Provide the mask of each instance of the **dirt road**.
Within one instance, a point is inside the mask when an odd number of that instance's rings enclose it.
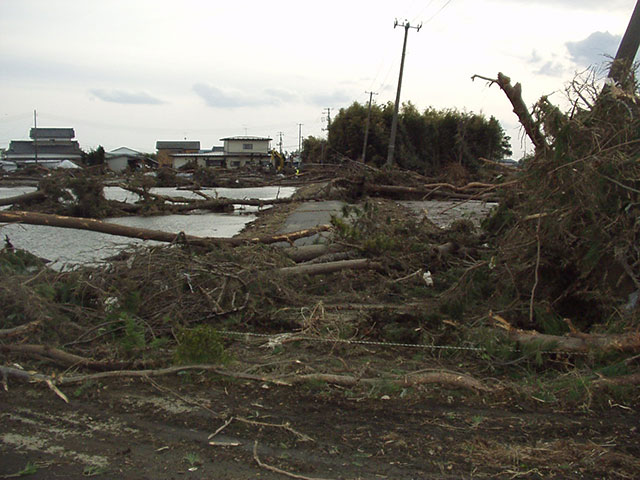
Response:
[[[187,372],[181,375],[139,380],[114,380],[88,383],[64,389],[71,399],[67,405],[44,386],[10,382],[9,392],[1,392],[0,475],[17,474],[29,464],[36,471],[29,478],[39,479],[87,477],[141,479],[279,479],[288,477],[267,468],[275,467],[302,478],[345,479],[510,478],[633,478],[639,470],[638,414],[627,406],[611,405],[597,411],[571,411],[545,405],[543,401],[512,396],[509,392],[489,394],[430,386],[402,389],[389,385],[346,388],[311,381],[294,387]],[[296,362],[313,370],[343,363],[347,353],[339,347],[320,349],[302,345],[277,352],[261,353],[243,365],[248,372],[261,365]],[[442,367],[441,363],[412,360],[406,352],[377,352],[363,350],[346,364],[367,369],[393,363],[400,369]],[[248,347],[240,342],[234,346],[239,356]],[[208,438],[230,419],[234,419],[213,438]],[[257,457],[263,465],[258,464],[253,452],[257,441]]]

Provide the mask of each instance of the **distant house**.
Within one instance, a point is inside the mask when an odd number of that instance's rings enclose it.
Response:
[[[188,141],[157,141],[156,144],[158,167],[180,168],[184,163],[181,165],[176,165],[174,158],[175,155],[199,153],[200,151],[200,141]]]
[[[222,137],[223,146],[215,146],[210,150],[200,150],[200,141],[157,141],[156,146],[158,153],[158,162],[160,167],[166,166],[178,169],[190,163],[204,167],[214,167],[237,168],[248,166],[256,166],[267,165],[271,163],[271,159],[269,151],[271,138],[250,136]]]
[[[133,170],[140,168],[146,165],[149,166],[156,162],[147,157],[142,153],[126,147],[121,147],[105,153],[105,162],[110,170],[117,172],[122,172],[128,169]]]
[[[16,163],[19,167],[37,163],[47,167],[56,167],[64,160],[68,160],[75,163],[81,162],[83,152],[79,146],[78,141],[74,140],[75,133],[73,128],[33,128],[29,131],[31,140],[12,140],[8,148],[5,153],[5,160]]]
[[[223,148],[224,160],[226,168],[238,168],[250,165],[255,166],[265,165],[270,163],[270,155],[269,151],[271,138],[266,137],[244,136],[236,136],[234,137],[227,137],[220,140],[224,142]]]
[[[210,150],[201,150],[196,153],[178,153],[172,154],[174,168],[180,168],[190,163],[196,164],[202,167],[224,167],[224,151],[222,146],[215,146]]]

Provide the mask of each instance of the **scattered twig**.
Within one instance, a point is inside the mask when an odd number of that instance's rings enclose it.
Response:
[[[0,329],[0,337],[12,337],[28,333],[34,330],[40,326],[41,322],[37,320],[13,328],[5,329]]]
[[[292,473],[264,463],[260,460],[257,453],[258,441],[256,440],[254,444],[253,453],[253,457],[256,462],[260,467],[273,472],[293,478],[301,480],[329,480],[318,477],[309,477]]]
[[[538,219],[536,232],[537,252],[536,257],[536,261],[534,275],[534,283],[532,287],[530,298],[529,313],[529,322],[533,324],[534,310],[534,304],[535,294],[539,281],[539,271],[541,256],[541,242],[540,233],[541,219],[539,216]]]

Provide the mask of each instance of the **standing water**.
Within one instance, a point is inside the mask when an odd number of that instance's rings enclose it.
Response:
[[[22,224],[0,224],[0,235],[8,237],[12,244],[17,248],[23,249],[52,262],[52,267],[60,269],[64,266],[99,262],[118,253],[127,247],[145,244],[150,245],[159,243],[89,231],[46,226]],[[219,237],[230,238],[238,233],[249,223],[256,219],[257,207],[239,207],[232,213],[193,213],[186,215],[170,215],[147,217],[133,216],[103,219],[104,221],[117,224],[175,233],[183,232],[188,235],[204,237]],[[233,188],[202,189],[201,191],[209,196],[241,199],[248,198],[269,199],[290,197],[295,191],[295,187]],[[117,187],[108,187],[104,189],[107,199],[131,202],[138,200],[138,195]],[[190,198],[202,198],[190,191],[184,191],[173,188],[153,188],[152,193],[168,196]],[[34,191],[35,187],[0,187],[0,198],[7,198]]]

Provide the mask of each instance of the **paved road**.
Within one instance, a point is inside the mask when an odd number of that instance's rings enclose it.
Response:
[[[323,201],[319,202],[308,202],[304,203],[293,212],[289,216],[281,228],[278,233],[288,233],[300,230],[312,228],[318,225],[329,224],[333,215],[337,216],[341,216],[342,209],[345,203],[340,201]],[[299,239],[294,242],[295,246],[307,245],[321,242],[329,233],[323,232],[309,237]]]

